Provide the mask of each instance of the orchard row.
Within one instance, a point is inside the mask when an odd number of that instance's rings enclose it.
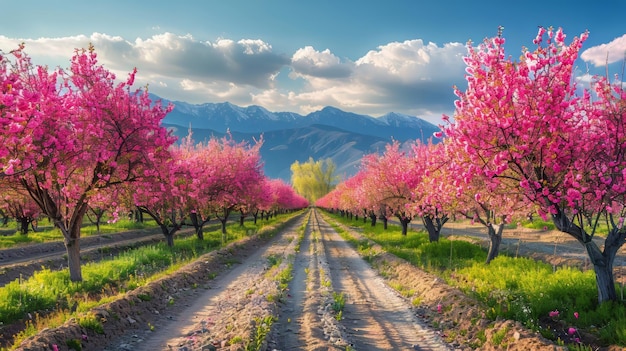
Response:
[[[174,234],[184,223],[192,223],[202,239],[202,226],[211,218],[219,218],[224,232],[226,220],[231,212],[239,211],[242,217],[248,215],[258,216],[307,206],[308,202],[282,181],[264,177],[259,151],[262,140],[253,145],[235,142],[230,136],[198,143],[193,141],[191,134],[180,143],[161,125],[162,119],[174,108],[151,100],[146,88],[131,90],[137,70],[131,72],[125,81],[117,84],[115,75],[99,64],[94,49],[76,50],[68,70],[60,68],[53,70],[32,64],[23,46],[6,54],[0,52],[0,139],[0,187],[3,209],[20,221],[26,223],[40,215],[48,217],[63,234],[68,256],[70,277],[74,281],[82,280],[80,261],[80,230],[83,219],[88,211],[101,215],[106,211],[111,218],[137,209],[154,218],[172,246]]]
[[[396,215],[404,226],[414,218],[421,218],[432,240],[437,240],[438,233],[450,216],[463,215],[486,226],[492,241],[489,260],[496,255],[504,224],[513,219],[538,213],[544,218],[551,218],[557,229],[570,235],[584,246],[595,271],[600,302],[617,299],[613,271],[616,254],[626,241],[624,222],[626,215],[626,93],[620,78],[592,77],[587,87],[574,79],[574,65],[582,46],[588,35],[584,33],[567,44],[562,30],[539,28],[534,50],[523,49],[521,57],[517,61],[505,55],[502,32],[477,46],[469,43],[466,58],[467,90],[454,89],[457,96],[453,118],[444,116],[443,131],[434,135],[442,141],[433,145],[418,144],[403,148],[397,143],[388,146],[383,156],[369,155],[363,159],[361,172],[341,184],[332,192],[317,202],[319,206],[385,219]],[[600,225],[608,225],[608,234],[601,248],[592,238]]]

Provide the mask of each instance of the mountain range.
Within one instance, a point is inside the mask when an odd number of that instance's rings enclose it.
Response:
[[[260,106],[241,107],[227,102],[217,103],[191,104],[179,101],[171,101],[175,107],[163,120],[164,126],[172,130],[179,139],[186,136],[191,127],[194,140],[199,142],[214,137],[221,137],[229,131],[235,140],[253,143],[262,135],[264,140],[261,150],[265,175],[271,178],[279,178],[289,182],[291,175],[290,167],[295,161],[306,162],[311,156],[314,160],[331,158],[337,167],[337,173],[342,179],[350,177],[358,171],[361,157],[366,154],[383,152],[386,144],[396,140],[404,144],[419,139],[425,142],[440,128],[418,117],[394,113],[389,113],[378,118],[343,111],[333,107],[326,107],[321,110],[305,115],[289,112],[271,112]],[[160,99],[165,103],[170,101]]]

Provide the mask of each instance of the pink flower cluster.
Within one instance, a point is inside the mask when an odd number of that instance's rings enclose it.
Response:
[[[571,337],[573,341],[577,343],[581,343],[580,337],[579,337],[578,333],[578,329],[574,327],[569,327],[567,330],[567,334]],[[558,310],[554,310],[549,312],[549,317],[555,319],[559,317],[560,313]],[[576,310],[573,314],[573,315],[575,319],[579,319],[579,314]]]

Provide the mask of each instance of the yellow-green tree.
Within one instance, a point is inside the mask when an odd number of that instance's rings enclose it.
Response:
[[[325,195],[331,191],[337,178],[335,174],[336,167],[333,161],[329,158],[315,161],[311,156],[307,162],[301,163],[297,161],[292,164],[290,168],[292,173],[291,179],[293,187],[297,193],[304,197],[312,203]]]

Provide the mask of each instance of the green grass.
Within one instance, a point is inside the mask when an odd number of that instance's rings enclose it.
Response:
[[[59,229],[54,227],[46,220],[42,220],[39,224],[38,231],[34,232],[30,231],[25,235],[20,234],[18,230],[12,231],[9,226],[1,231],[6,235],[0,235],[0,248],[9,248],[14,246],[63,240],[63,235]],[[90,223],[86,219],[81,230],[81,237],[102,234],[110,234],[124,231],[151,228],[157,227],[153,220],[147,219],[142,223],[127,220],[123,220],[113,223],[102,223],[100,226],[100,232],[97,233],[96,226]]]
[[[403,258],[415,265],[445,279],[449,284],[457,287],[486,304],[488,318],[505,318],[519,321],[531,329],[545,331],[541,329],[541,321],[546,319],[550,311],[559,310],[561,319],[565,324],[594,333],[606,344],[626,345],[626,305],[622,303],[606,303],[599,305],[597,301],[597,290],[594,272],[567,267],[561,267],[555,270],[553,266],[540,261],[527,258],[515,258],[501,255],[485,266],[486,252],[480,246],[463,241],[452,241],[442,238],[438,242],[430,243],[426,232],[409,229],[408,236],[402,236],[398,226],[390,225],[386,232],[381,226],[372,228],[370,224],[351,220],[330,214],[334,220],[358,231],[383,247],[386,251]],[[371,245],[363,240],[359,241],[348,238],[365,257]],[[574,318],[574,312],[579,312],[579,318]],[[341,227],[334,226],[341,233]],[[542,228],[547,223],[541,223]]]
[[[100,296],[103,302],[110,300],[112,295],[134,289],[164,274],[170,273],[203,254],[220,247],[222,234],[220,229],[205,233],[205,240],[199,240],[195,237],[177,238],[172,249],[164,243],[146,246],[126,251],[111,259],[82,265],[83,282],[78,283],[70,282],[68,270],[52,271],[46,269],[36,272],[27,280],[16,280],[0,288],[0,325],[7,325],[20,319],[29,313],[35,314],[39,311],[58,311],[63,314],[73,305],[77,304],[76,311],[81,312],[93,307],[99,303],[88,297],[95,295]],[[233,241],[243,238],[253,229],[261,235],[274,235],[282,223],[298,214],[297,213],[275,217],[267,221],[259,221],[257,225],[248,224],[241,226],[234,222],[228,229],[228,240]],[[97,328],[89,319],[84,321],[92,327]],[[52,325],[37,325],[38,329]],[[25,333],[33,335],[33,329]],[[29,335],[20,335],[21,339]],[[60,324],[63,320],[55,322]]]
[[[522,220],[518,222],[522,227],[531,229],[540,230],[556,230],[554,223],[550,220],[543,220],[540,218],[534,218],[532,221],[528,220]],[[609,227],[605,219],[601,219],[598,223],[594,235],[604,236],[608,235]],[[590,234],[592,231],[592,227],[588,225],[585,225],[586,232]],[[517,227],[512,222],[511,227]]]

